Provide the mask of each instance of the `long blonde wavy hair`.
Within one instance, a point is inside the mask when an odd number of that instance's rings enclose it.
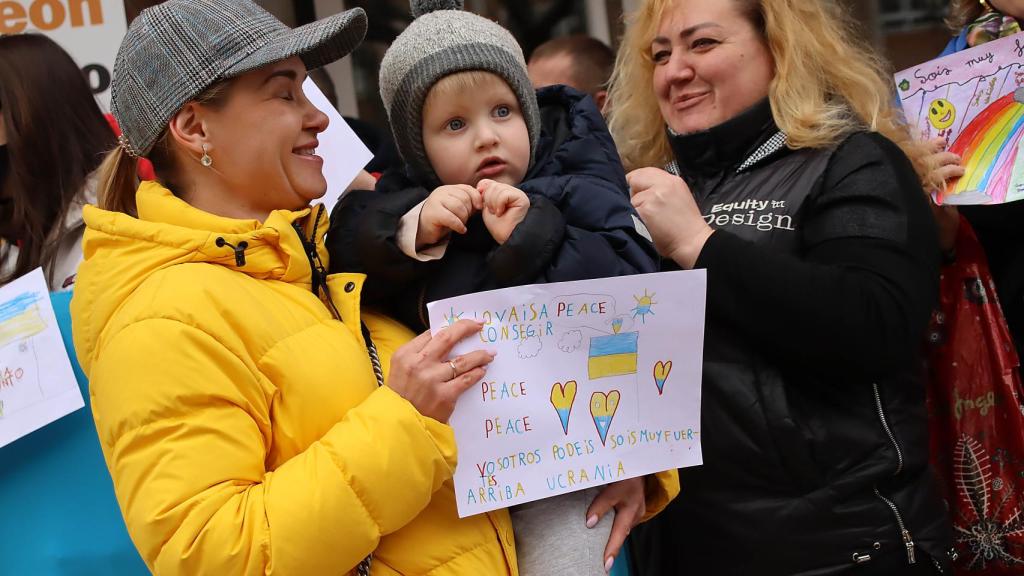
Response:
[[[914,140],[895,107],[896,97],[893,82],[887,68],[873,51],[858,40],[851,19],[830,0],[729,0],[761,32],[775,63],[775,75],[769,89],[770,104],[776,124],[787,134],[789,148],[820,148],[836,145],[852,132],[865,129],[878,132],[894,142],[906,153],[923,179],[929,179],[928,146]],[[651,45],[664,14],[673,7],[675,0],[646,0],[628,22],[611,81],[609,126],[627,170],[668,164],[672,154],[653,87],[654,63],[651,56]]]

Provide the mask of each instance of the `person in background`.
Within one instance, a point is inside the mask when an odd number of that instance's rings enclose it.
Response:
[[[608,83],[615,61],[615,54],[608,46],[599,40],[585,35],[573,35],[549,40],[534,50],[528,62],[528,73],[534,88],[540,88],[551,85],[561,84],[570,86],[593,97],[598,109],[606,113]]]
[[[116,145],[116,137],[102,114],[79,67],[65,51],[49,38],[36,34],[0,36],[0,285],[41,266],[51,290],[51,301],[66,348],[49,354],[68,353],[86,406],[0,449],[0,508],[7,519],[0,523],[0,555],[4,560],[4,573],[46,576],[108,574],[131,576],[148,573],[128,536],[110,482],[89,410],[87,381],[78,366],[71,343],[69,307],[76,271],[82,258],[83,205],[96,202],[96,170],[108,150]]]
[[[942,234],[944,246],[950,258],[956,258],[952,250],[961,215],[969,222],[984,250],[994,280],[999,301],[1019,357],[1024,356],[1024,223],[1024,200],[995,206],[976,205],[955,207],[946,206],[936,210]],[[945,56],[1002,37],[1020,32],[1024,16],[1024,0],[952,0],[949,23],[957,33],[939,56]],[[938,165],[934,178],[941,181],[959,177],[964,174],[959,157],[943,150],[945,143],[941,138],[931,142],[935,152],[934,161]]]
[[[708,281],[702,405],[702,466],[680,469],[681,494],[664,512],[632,533],[633,553],[642,574],[791,575],[899,575],[949,573],[952,535],[936,480],[930,467],[921,358],[923,338],[937,296],[940,254],[935,227],[921,183],[927,151],[913,140],[896,110],[891,78],[831,0],[645,0],[628,26],[612,80],[610,127],[628,172],[633,201],[664,259],[663,269],[707,269]]]
[[[983,576],[1019,574],[1024,563],[1024,535],[1019,528],[1019,511],[1024,501],[1021,482],[1024,475],[1024,388],[1021,384],[1020,358],[1024,342],[1024,200],[994,205],[933,206],[945,255],[941,279],[941,296],[929,336],[929,403],[932,460],[945,489],[949,517],[957,537],[956,573]],[[955,34],[940,56],[945,56],[975,47],[984,52],[986,43],[1020,33],[1024,9],[1023,0],[954,0],[950,5],[949,25]],[[932,190],[966,174],[958,156],[946,150],[946,138],[931,140],[933,170],[930,177]],[[992,133],[996,148],[1010,135]],[[987,498],[998,498],[999,506],[978,506]],[[983,475],[984,483],[972,482]]]
[[[494,355],[482,349],[449,358],[450,348],[482,327],[468,321],[415,337],[396,322],[361,310],[362,275],[349,273],[327,274],[328,255],[322,241],[328,224],[323,204],[309,205],[327,192],[317,138],[328,126],[328,117],[309,102],[301,88],[308,72],[351,53],[366,33],[366,14],[358,7],[292,30],[250,0],[169,0],[142,12],[130,25],[114,64],[111,109],[123,131],[119,147],[108,154],[99,172],[99,207],[85,207],[84,259],[71,305],[75,346],[88,377],[96,430],[129,532],[147,566],[156,574],[274,575],[516,574],[516,558],[508,514],[505,510],[458,519],[452,480],[457,454],[453,430],[446,424],[458,395],[480,380]],[[135,157],[151,159],[159,181],[135,182]]]
[[[40,34],[0,35],[0,286],[42,265],[51,291],[67,290],[72,286],[82,256],[81,239],[85,227],[81,217],[82,207],[96,200],[94,172],[102,161],[104,153],[116,143],[116,138],[98,106],[81,71],[69,55],[52,40]]]

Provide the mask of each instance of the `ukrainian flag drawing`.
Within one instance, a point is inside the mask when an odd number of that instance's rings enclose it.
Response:
[[[592,380],[607,377],[637,373],[638,331],[618,334],[590,338],[588,365],[589,378]]]
[[[0,304],[0,348],[6,347],[9,343],[31,337],[45,330],[47,326],[41,315],[37,303],[41,297],[38,293],[26,292],[6,302]]]

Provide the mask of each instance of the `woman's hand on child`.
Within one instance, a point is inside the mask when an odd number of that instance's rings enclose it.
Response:
[[[494,359],[495,353],[484,350],[478,350],[447,360],[452,348],[461,341],[478,333],[484,324],[469,320],[462,320],[432,336],[428,330],[397,350],[392,356],[389,379],[386,385],[408,401],[422,414],[443,423],[448,421],[457,399],[464,391],[478,382],[485,374],[487,365]]]
[[[488,230],[499,245],[504,244],[517,226],[525,218],[530,206],[530,200],[523,191],[510,185],[491,180],[485,179],[478,183],[477,188],[482,195],[484,208],[483,213],[483,221]]]
[[[375,190],[377,181],[376,178],[365,170],[360,170],[356,176],[346,189],[346,192],[353,190]]]
[[[448,237],[452,231],[464,235],[467,230],[466,224],[475,212],[483,208],[482,196],[473,186],[463,185],[445,185],[437,188],[429,195],[421,210],[417,229],[416,240],[417,249],[434,245]]]
[[[615,515],[610,535],[604,553],[606,572],[610,572],[612,566],[631,529],[636,526],[646,513],[645,477],[638,477],[609,484],[605,486],[591,504],[587,512],[586,526],[593,529],[605,514],[614,509]]]

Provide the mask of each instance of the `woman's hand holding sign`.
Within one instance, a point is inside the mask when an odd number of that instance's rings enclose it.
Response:
[[[432,335],[428,330],[396,351],[391,360],[390,378],[387,385],[412,404],[422,414],[443,423],[448,421],[458,397],[482,378],[486,372],[486,366],[495,358],[495,353],[484,350],[478,350],[447,360],[453,347],[466,338],[479,332],[484,324],[475,321],[462,320]]]

